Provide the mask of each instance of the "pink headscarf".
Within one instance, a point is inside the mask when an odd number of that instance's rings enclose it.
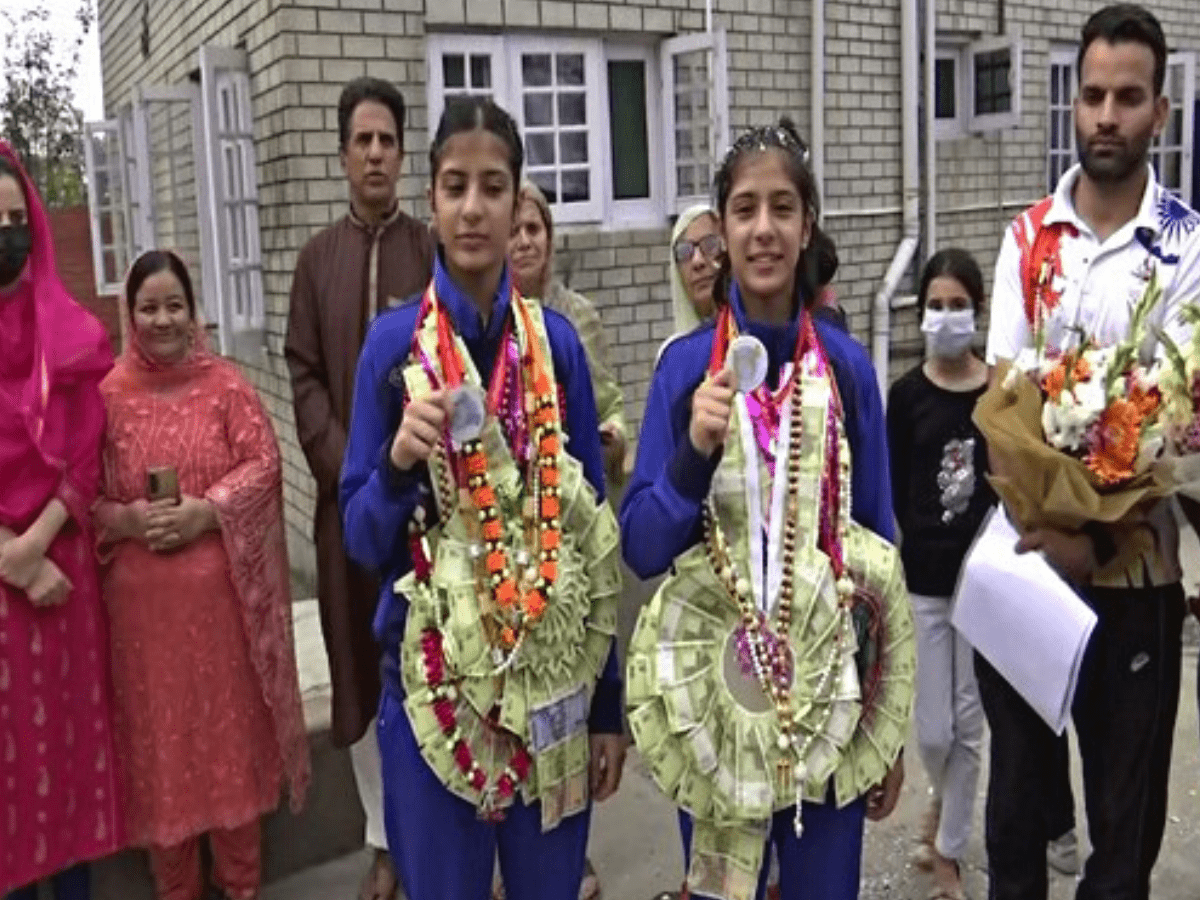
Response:
[[[0,139],[0,155],[18,171],[24,192],[32,244],[29,259],[13,291],[0,296],[0,414],[7,422],[21,422],[24,428],[4,429],[0,445],[0,472],[18,470],[33,447],[49,471],[61,475],[65,469],[73,431],[71,416],[50,408],[57,387],[90,380],[97,382],[112,365],[112,354],[104,327],[71,297],[61,282],[55,263],[52,234],[46,212],[36,188],[10,146]],[[39,483],[40,478],[0,486],[0,511],[39,507],[53,494],[56,485]]]

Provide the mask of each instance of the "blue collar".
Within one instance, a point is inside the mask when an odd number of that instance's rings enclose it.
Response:
[[[768,352],[770,373],[772,382],[783,364],[791,360],[798,336],[800,319],[799,311],[803,306],[803,298],[798,295],[797,311],[786,324],[775,324],[749,320],[740,293],[739,285],[734,281],[730,286],[729,300],[735,321],[740,333],[752,334],[762,341]]]
[[[438,298],[448,313],[457,331],[468,345],[498,343],[509,312],[511,296],[511,274],[506,262],[493,303],[492,315],[485,328],[481,315],[474,301],[456,284],[443,264],[441,246],[434,260],[433,282]]]

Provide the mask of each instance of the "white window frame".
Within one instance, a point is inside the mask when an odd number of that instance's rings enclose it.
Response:
[[[1064,46],[1053,46],[1049,54],[1047,74],[1046,115],[1046,178],[1050,193],[1054,190],[1060,177],[1076,162],[1077,156],[1074,122],[1074,100],[1078,91],[1077,48]],[[1059,78],[1065,69],[1067,94],[1055,106],[1051,92],[1054,79]],[[1066,112],[1066,130],[1060,130],[1060,141],[1057,147],[1052,142],[1053,133],[1052,117],[1061,115]]]
[[[666,101],[673,91],[671,61],[673,54],[707,48],[713,54],[710,69],[710,148],[715,162],[729,141],[727,58],[723,29],[709,34],[685,35],[656,43],[579,35],[434,33],[426,36],[428,130],[432,139],[447,99],[442,60],[444,54],[487,55],[491,58],[493,99],[512,114],[520,129],[524,130],[524,106],[520,88],[520,54],[532,49],[542,52],[584,51],[587,76],[587,120],[604,126],[590,129],[588,149],[593,191],[588,203],[552,204],[556,223],[567,225],[598,224],[603,228],[656,226],[691,203],[709,200],[708,194],[677,197],[673,169],[666,161],[675,157],[673,109]],[[608,126],[608,61],[637,60],[646,63],[646,103],[650,174],[650,197],[624,200],[613,198],[611,132]],[[476,94],[484,92],[450,90],[449,94]]]
[[[1192,161],[1195,150],[1193,146],[1195,101],[1195,54],[1187,52],[1169,54],[1167,61],[1167,77],[1163,91],[1169,91],[1171,82],[1170,74],[1173,68],[1182,70],[1181,82],[1183,90],[1182,98],[1169,97],[1171,116],[1178,107],[1182,113],[1182,124],[1179,144],[1164,145],[1165,133],[1155,137],[1150,148],[1150,158],[1158,177],[1159,182],[1190,204],[1192,191]],[[1181,158],[1180,185],[1168,185],[1163,180],[1163,160],[1166,151],[1179,153]]]
[[[1023,79],[1023,42],[1019,36],[1006,36],[983,39],[972,42],[966,50],[966,96],[969,112],[968,129],[973,132],[996,131],[1015,127],[1020,123],[1022,103]],[[976,60],[980,55],[1006,49],[1009,54],[1009,72],[1011,105],[1008,112],[977,114],[975,108],[975,70]]]
[[[444,71],[441,62],[443,54],[463,55],[467,73],[469,73],[469,56],[489,56],[492,79],[492,87],[489,95],[503,106],[508,94],[507,80],[509,67],[504,64],[504,37],[497,35],[455,35],[434,33],[426,36],[427,101],[429,134],[432,138],[444,108],[447,96],[484,94],[488,92],[466,89],[452,89],[448,93],[444,83]]]
[[[934,94],[935,107],[930,112],[930,116],[934,122],[934,137],[939,140],[952,140],[967,136],[967,92],[965,82],[965,51],[968,45],[964,43],[953,43],[939,39],[935,49],[935,62],[949,60],[954,63],[954,95],[955,115],[951,118],[936,118],[936,84]],[[934,70],[936,79],[936,64]]]
[[[524,116],[524,88],[522,82],[522,55],[527,54],[578,54],[583,56],[586,105],[588,162],[588,200],[566,203],[560,201],[552,204],[556,225],[599,221],[604,218],[606,201],[604,172],[607,168],[608,151],[606,145],[607,129],[600,126],[607,122],[607,78],[602,44],[598,41],[580,38],[558,38],[550,40],[543,36],[514,36],[508,39],[506,50],[509,66],[508,80],[511,103],[509,108],[523,137],[527,128]],[[528,149],[525,161],[525,174],[531,174]],[[555,155],[559,160],[561,151],[556,136]]]
[[[264,349],[265,325],[255,152],[247,59],[244,51],[205,45],[200,48],[202,133],[199,137],[203,159],[200,193],[205,304],[216,311],[220,352],[248,359]],[[240,162],[242,185],[232,183],[226,163],[232,158]],[[234,101],[237,122],[223,120],[221,104],[226,100]],[[234,245],[235,222],[241,225],[242,246]]]
[[[85,123],[83,141],[90,223],[94,275],[98,296],[118,295],[122,292],[124,275],[133,258],[127,164],[126,129],[120,119],[107,119]],[[93,140],[101,134],[109,147],[103,167],[97,160]],[[105,258],[109,253],[114,256],[115,280],[106,279]],[[99,176],[102,170],[107,175],[108,195],[100,197]],[[111,223],[111,241],[104,242],[102,222],[106,217]]]
[[[609,62],[638,61],[644,64],[646,83],[645,105],[647,116],[646,129],[650,197],[644,198],[617,199],[614,195],[613,172],[614,162],[611,156],[612,135],[610,131],[601,136],[605,140],[602,197],[608,202],[605,220],[616,226],[634,226],[660,219],[663,211],[665,191],[663,154],[655,150],[662,147],[662,121],[660,116],[655,114],[657,98],[661,96],[660,68],[656,63],[655,47],[650,44],[633,44],[610,41],[605,43],[605,50],[601,65],[602,109],[607,122],[610,101],[607,66]]]
[[[678,55],[704,50],[709,52],[709,124],[710,176],[715,173],[718,162],[730,142],[729,135],[727,56],[726,34],[722,28],[712,32],[684,35],[663,40],[660,49],[660,58],[662,70],[662,129],[667,139],[663,145],[668,151],[668,160],[676,160],[678,156],[675,143],[676,127],[674,103],[675,85],[673,59]],[[667,212],[674,216],[695,203],[711,203],[711,176],[704,191],[687,194],[680,194],[676,165],[666,165]]]

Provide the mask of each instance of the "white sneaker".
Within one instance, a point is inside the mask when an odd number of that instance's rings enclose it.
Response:
[[[1047,845],[1047,862],[1050,867],[1061,874],[1071,876],[1077,874],[1079,866],[1078,851],[1078,842],[1075,830],[1073,829],[1056,839],[1049,841]]]

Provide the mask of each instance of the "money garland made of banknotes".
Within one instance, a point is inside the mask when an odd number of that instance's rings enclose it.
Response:
[[[404,377],[409,396],[419,397],[438,387],[452,388],[457,402],[448,434],[429,462],[438,518],[419,510],[410,526],[409,541],[415,567],[393,586],[410,603],[400,656],[407,712],[423,757],[450,791],[475,805],[484,817],[501,818],[519,789],[528,802],[541,801],[544,831],[588,805],[588,715],[596,680],[604,667],[616,626],[616,605],[620,587],[618,530],[609,504],[599,504],[577,461],[562,450],[561,416],[548,339],[539,305],[513,292],[508,323],[486,396],[470,355],[431,286],[425,296]]]
[[[915,636],[898,554],[891,544],[850,520],[850,456],[831,368],[806,315],[791,379],[783,376],[781,422],[768,454],[760,454],[747,393],[739,391],[724,452],[705,505],[705,540],[677,557],[671,573],[640,615],[629,650],[627,682],[629,720],[635,741],[659,787],[695,818],[688,883],[693,893],[731,900],[754,898],[771,816],[795,804],[797,834],[803,830],[800,800],[824,801],[830,795],[843,806],[882,780],[903,747],[914,694]],[[762,455],[780,460],[774,479]],[[733,330],[728,316],[716,328]],[[713,370],[724,360],[717,350]]]

